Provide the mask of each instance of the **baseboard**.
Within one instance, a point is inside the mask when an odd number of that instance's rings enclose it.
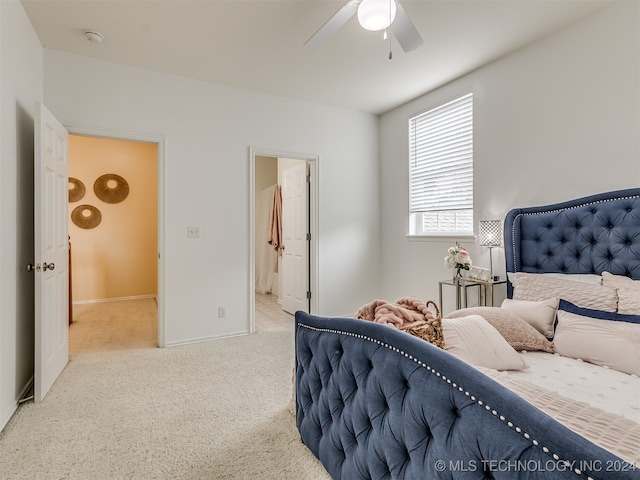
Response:
[[[171,347],[182,346],[192,344],[201,343],[209,341],[248,335],[251,334],[247,331],[241,331],[239,332],[234,332],[227,334],[218,335],[206,337],[202,337],[189,339],[173,342],[167,342],[165,347]]]
[[[118,297],[101,299],[81,300],[72,302],[73,305],[89,304],[109,302],[133,300],[151,298],[155,299],[157,303],[157,295],[153,294],[143,295],[122,297]]]

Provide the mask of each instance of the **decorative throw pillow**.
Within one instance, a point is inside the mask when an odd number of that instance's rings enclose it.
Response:
[[[582,307],[613,312],[617,312],[618,295],[616,289],[608,286],[584,283],[551,276],[519,272],[515,274],[517,286],[514,291],[513,298],[521,300],[538,301],[543,301],[552,297],[562,298]]]
[[[539,275],[544,276],[550,278],[558,278],[578,282],[596,285],[602,285],[602,276],[595,274],[574,274],[552,273],[527,273],[530,275]],[[511,283],[514,288],[517,286],[517,279],[516,274],[522,272],[507,272],[508,279]]]
[[[557,307],[559,298],[553,297],[539,302],[534,301],[513,299],[505,299],[501,305],[502,308],[515,314],[533,327],[539,332],[547,338],[553,338]]]
[[[457,310],[447,315],[447,318],[458,318],[470,315],[480,315],[501,334],[504,339],[516,350],[520,351],[524,350],[533,351],[545,351],[551,353],[555,352],[553,344],[532,326],[513,312],[497,307],[474,307]],[[555,307],[554,309],[554,319],[555,317]]]
[[[616,288],[618,292],[618,313],[640,315],[640,281],[635,281],[628,277],[620,275],[615,275],[608,272],[603,272],[602,275],[603,281],[603,285]]]
[[[445,341],[445,350],[462,360],[471,365],[485,367],[500,370],[519,370],[529,367],[518,354],[506,341],[495,328],[490,325],[481,315],[469,315],[469,316],[452,319],[448,318],[443,319],[442,323]]]
[[[561,299],[558,311],[558,320],[554,341],[556,352],[563,356],[579,359],[630,374],[640,375],[640,315],[627,315],[582,308]]]

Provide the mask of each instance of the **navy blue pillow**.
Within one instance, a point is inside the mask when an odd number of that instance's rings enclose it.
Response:
[[[604,320],[619,321],[640,324],[640,315],[626,314],[621,314],[613,312],[609,312],[579,307],[565,300],[561,299],[559,303],[558,310],[562,310],[571,313],[587,317]]]

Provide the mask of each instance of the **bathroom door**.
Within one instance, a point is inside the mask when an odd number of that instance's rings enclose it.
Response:
[[[281,300],[283,310],[293,314],[298,310],[309,311],[309,266],[308,211],[309,207],[308,194],[308,162],[301,162],[297,165],[286,169],[282,174],[282,232],[284,248],[282,252],[282,291]]]

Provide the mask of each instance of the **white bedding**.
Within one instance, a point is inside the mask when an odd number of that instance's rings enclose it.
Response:
[[[525,380],[538,386],[575,400],[584,402],[590,405],[621,416],[640,424],[640,378],[636,376],[577,360],[543,352],[523,352],[519,353],[529,366],[527,369],[507,372],[508,375]]]
[[[482,367],[476,367],[485,374],[502,384],[574,431],[633,465],[640,465],[640,378],[607,368],[568,358],[559,355],[540,352],[523,352],[519,354],[531,365],[528,369],[513,371],[499,371]]]

